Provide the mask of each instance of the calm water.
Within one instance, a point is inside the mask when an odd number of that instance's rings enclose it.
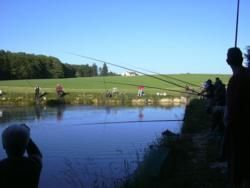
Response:
[[[112,182],[123,178],[133,172],[137,166],[138,162],[142,160],[145,149],[159,137],[164,130],[168,129],[176,133],[180,131],[183,122],[146,122],[124,123],[114,123],[125,121],[146,121],[153,120],[182,119],[184,114],[184,107],[174,107],[170,108],[154,107],[104,107],[82,106],[63,106],[65,107],[45,108],[34,107],[30,108],[0,108],[0,134],[7,125],[18,123],[25,123],[31,127],[31,133],[32,137],[41,150],[44,156],[44,165],[40,180],[40,188],[50,188],[59,187],[63,188],[78,187],[92,187],[103,182],[111,187]],[[0,158],[6,157],[4,150],[0,148]],[[100,124],[104,122],[110,122],[112,123]]]

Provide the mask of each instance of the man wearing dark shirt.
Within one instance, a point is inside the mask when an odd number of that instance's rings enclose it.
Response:
[[[24,188],[38,188],[40,174],[42,167],[42,155],[39,149],[30,137],[30,130],[26,125],[22,124],[23,125],[12,125],[5,129],[2,135],[3,146],[8,157],[0,161],[0,187],[7,188],[23,187]],[[25,150],[28,156],[24,156]]]
[[[243,59],[241,50],[238,48],[229,48],[227,55],[227,62],[230,66],[232,68],[233,74],[229,81],[227,90],[226,103],[225,124],[226,122],[225,144],[229,169],[229,175],[231,182],[234,187],[250,187],[250,153],[249,149],[250,141],[250,128],[249,124],[250,104],[250,87],[250,77],[249,70],[242,66]]]

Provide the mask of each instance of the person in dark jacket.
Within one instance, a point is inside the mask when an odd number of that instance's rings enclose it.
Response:
[[[201,95],[205,97],[206,101],[206,111],[209,113],[213,112],[212,111],[212,110],[214,103],[214,86],[211,79],[208,79],[206,82],[205,88],[198,94]]]
[[[214,105],[212,113],[212,120],[213,120],[211,129],[212,131],[218,128],[220,132],[224,132],[224,126],[225,128],[223,120],[225,108],[226,98],[226,91],[225,84],[223,84],[221,80],[217,77],[214,86]]]
[[[226,125],[225,140],[225,149],[229,170],[229,175],[231,182],[232,186],[237,188],[250,187],[250,153],[249,149],[250,141],[250,128],[249,124],[250,104],[250,87],[250,77],[249,70],[242,66],[243,60],[242,51],[238,48],[234,47],[229,49],[227,55],[227,62],[230,66],[233,72],[233,74],[229,81],[227,89],[226,102],[226,106],[225,121]]]
[[[2,134],[2,139],[3,147],[5,150],[8,157],[0,161],[0,187],[7,188],[14,188],[18,187],[29,188],[36,188],[38,187],[40,175],[42,167],[42,155],[39,149],[30,137],[30,131],[29,127],[24,124],[19,125],[12,125],[8,127],[4,130]],[[27,152],[27,156],[24,156],[25,152]]]

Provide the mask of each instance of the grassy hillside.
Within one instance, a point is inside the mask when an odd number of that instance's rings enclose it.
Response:
[[[45,91],[50,92],[54,92],[56,84],[60,83],[64,87],[66,92],[86,92],[103,93],[106,89],[110,89],[114,87],[118,88],[118,92],[131,93],[137,93],[137,87],[135,86],[123,85],[126,84],[143,85],[153,87],[164,88],[178,90],[183,90],[183,89],[169,83],[165,82],[146,76],[127,77],[115,76],[110,77],[85,77],[79,78],[57,79],[47,79],[25,80],[18,80],[4,81],[0,81],[0,89],[7,92],[24,93],[34,93],[34,86],[38,85]],[[229,75],[220,75],[198,74],[177,74],[173,75],[166,75],[198,85],[201,85],[205,80],[209,79],[215,80],[215,77],[220,77],[224,83],[228,83]],[[153,94],[157,92],[168,92],[161,89],[152,89],[145,87],[145,92]],[[180,83],[169,78],[164,78],[162,75],[161,78],[185,86],[185,84]],[[110,82],[125,83],[123,84],[115,84]]]

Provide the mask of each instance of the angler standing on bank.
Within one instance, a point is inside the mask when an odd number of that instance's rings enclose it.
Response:
[[[249,118],[250,110],[250,87],[249,89],[250,81],[250,72],[246,68],[242,66],[243,60],[242,53],[240,49],[236,47],[229,49],[227,55],[227,62],[232,69],[233,74],[229,81],[227,90],[226,103],[227,107],[226,108],[225,120],[226,124],[225,141],[226,153],[229,170],[229,176],[231,184],[237,188],[239,187],[246,188],[250,188],[250,153],[249,149],[250,141],[250,128],[249,124],[250,122]]]

